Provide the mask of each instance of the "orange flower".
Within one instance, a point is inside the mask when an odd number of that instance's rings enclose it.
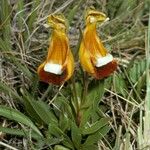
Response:
[[[83,34],[83,38],[81,42],[79,53],[79,56],[80,62],[84,70],[91,74],[93,76],[98,79],[101,79],[108,76],[116,70],[117,66],[117,62],[114,60],[112,55],[108,53],[98,36],[96,30],[96,26],[97,22],[99,22],[101,23],[107,20],[108,19],[105,14],[94,10],[90,10],[87,12],[86,19],[86,27]]]
[[[38,67],[38,73],[40,80],[47,83],[51,83],[59,85],[60,84],[66,81],[72,76],[74,68],[74,61],[73,56],[70,49],[69,44],[68,38],[66,34],[66,26],[64,17],[61,15],[50,15],[48,18],[48,22],[50,26],[51,26],[53,30],[47,57],[45,61]]]

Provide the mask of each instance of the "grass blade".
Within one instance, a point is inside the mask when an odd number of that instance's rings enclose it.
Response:
[[[34,131],[40,136],[42,137],[42,134],[41,133],[31,120],[26,116],[20,112],[14,109],[4,106],[0,106],[0,116],[2,116],[8,118],[8,119],[16,121],[28,126],[29,127]]]

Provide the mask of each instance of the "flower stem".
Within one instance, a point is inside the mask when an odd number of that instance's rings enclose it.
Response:
[[[77,115],[80,109],[80,103],[78,98],[77,93],[75,82],[74,78],[72,78],[71,82],[72,80],[72,91],[74,103],[76,115]]]
[[[89,80],[88,79],[88,74],[86,73],[84,73],[84,79],[83,77],[84,86],[82,98],[82,101],[81,101],[83,105],[85,103],[87,95],[88,89]]]

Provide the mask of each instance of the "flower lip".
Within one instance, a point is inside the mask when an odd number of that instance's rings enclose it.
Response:
[[[105,55],[107,56],[102,57],[98,57],[97,60],[95,67],[96,65],[96,67],[100,67],[105,65],[111,62],[112,60],[113,62],[113,56],[110,54]]]
[[[63,71],[62,70],[62,65],[50,63],[46,63],[44,67],[44,71],[58,75],[61,75]]]

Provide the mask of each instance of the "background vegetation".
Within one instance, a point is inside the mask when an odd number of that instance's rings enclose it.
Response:
[[[3,149],[59,149],[80,149],[119,150],[150,149],[150,101],[150,79],[149,75],[150,41],[150,25],[149,10],[150,2],[146,0],[60,0],[6,0],[0,0],[0,117],[0,140],[0,148]],[[84,15],[86,8],[91,7],[103,12],[110,18],[110,21],[98,28],[99,34],[105,45],[118,61],[118,69],[112,76],[104,80],[99,81],[89,78],[89,91],[87,94],[88,100],[83,109],[84,118],[82,125],[88,122],[88,116],[90,116],[90,123],[95,123],[93,127],[87,130],[82,129],[82,135],[79,131],[78,127],[69,120],[74,115],[70,112],[71,106],[69,102],[72,88],[66,83],[60,87],[46,84],[39,82],[36,72],[38,66],[46,56],[51,30],[45,26],[47,20],[47,16],[52,13],[63,13],[68,21],[68,31],[72,52],[76,55],[78,51],[81,35],[79,31],[84,29]],[[79,63],[77,58],[74,79],[78,97],[80,97],[83,86],[83,72],[81,71]],[[98,146],[90,147],[90,143],[96,142],[95,138],[99,138]],[[91,104],[91,100],[95,102],[92,110],[84,109]],[[80,144],[86,141],[82,146]]]

